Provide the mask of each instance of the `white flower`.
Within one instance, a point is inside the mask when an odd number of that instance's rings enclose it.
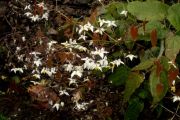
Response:
[[[96,66],[94,60],[90,58],[87,57],[85,58],[80,59],[85,61],[85,63],[83,65],[84,69],[93,70],[95,67]]]
[[[102,35],[105,30],[104,28],[97,28],[95,32],[96,33],[98,33]]]
[[[23,73],[23,69],[21,68],[12,68],[11,71],[13,71],[15,74],[18,70],[18,72]]]
[[[34,15],[29,18],[34,22],[41,20],[40,19],[39,15]]]
[[[102,58],[104,58],[104,54],[108,53],[110,53],[104,50],[106,49],[103,48],[99,49],[95,48],[95,51],[91,51],[91,54],[94,55],[98,55]]]
[[[107,22],[103,19],[99,18],[98,22],[99,22],[100,27],[101,27]]]
[[[173,102],[180,101],[180,96],[173,96]]]
[[[37,4],[38,7],[42,7],[44,9],[42,10],[47,10],[47,8],[44,3],[45,2],[39,2],[41,3]]]
[[[106,21],[107,25],[107,27],[111,27],[112,26],[117,27],[117,24],[116,26],[115,21]]]
[[[69,87],[71,84],[75,84],[77,87],[77,83],[76,79],[71,78],[67,78],[71,81],[69,81]]]
[[[117,68],[120,64],[124,64],[123,60],[122,62],[121,59],[117,59],[119,60],[115,60],[111,62],[110,63],[117,66]]]
[[[127,17],[127,15],[128,11],[124,10],[119,14],[124,15]]]
[[[24,35],[22,38],[23,43],[25,40],[26,42],[26,39]]]
[[[76,74],[78,77],[82,77],[82,71],[73,71],[71,74],[71,78],[73,78]]]
[[[83,35],[82,35],[77,39],[80,40],[81,39],[86,40],[87,36]]]
[[[59,103],[55,103],[52,108],[55,108],[58,112],[60,105]]]
[[[125,58],[129,58],[131,61],[135,58],[136,58],[138,57],[132,54],[127,55]]]
[[[86,52],[87,50],[87,48],[83,46],[79,45],[75,45],[74,48],[79,50],[82,51]]]
[[[86,25],[85,23],[85,27],[89,29],[87,30],[91,30],[92,33],[94,29],[94,26],[90,25],[92,24],[88,22]]]
[[[24,14],[28,17],[32,16],[32,13],[28,12],[27,12]]]
[[[38,68],[41,64],[42,65],[41,59],[38,59],[34,61],[34,63]]]
[[[57,43],[57,41],[50,41],[48,44],[48,49],[50,50],[52,46],[52,45]]]
[[[51,69],[43,67],[43,69],[41,71],[42,74],[46,74],[50,77],[53,76],[51,75],[56,73],[56,69],[55,68],[51,68]]]
[[[69,96],[69,93],[65,90],[60,90],[59,93],[60,96],[64,95]]]
[[[107,57],[105,56],[104,58],[96,62],[100,63],[101,67],[107,67],[108,65]]]
[[[42,53],[38,52],[35,51],[35,52],[28,53],[35,56],[37,55],[40,55]]]
[[[48,20],[49,14],[48,12],[45,12],[42,16],[41,20],[42,19]]]
[[[35,81],[29,81],[35,85],[40,85],[40,83]]]
[[[28,6],[25,6],[24,10],[28,9],[29,11],[31,9],[31,5],[26,5]]]
[[[95,26],[93,26],[88,22],[87,24],[83,25],[79,25],[79,29],[78,33],[80,34],[84,31],[89,31],[90,29],[93,33],[94,27]]]
[[[64,65],[65,71],[71,72],[72,71],[74,66],[70,63],[68,64],[66,64]]]
[[[82,102],[81,104],[77,102],[76,103],[74,109],[79,110],[77,111],[86,110],[89,104],[90,103]]]
[[[32,76],[38,79],[40,79],[40,74],[35,74]]]

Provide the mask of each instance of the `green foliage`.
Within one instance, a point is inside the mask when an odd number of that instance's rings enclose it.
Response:
[[[133,15],[137,17],[137,19],[144,21],[147,20],[145,21],[156,20],[163,20],[165,17],[167,13],[168,5],[161,3],[163,2],[155,1],[148,1],[144,2],[136,1],[132,1],[134,2],[130,2],[127,7],[128,11]]]
[[[135,91],[138,87],[139,89],[139,87],[143,81],[144,80],[144,76],[140,74],[133,72],[131,72],[128,77],[127,81],[126,82],[124,94],[124,100],[125,102],[129,100],[131,96]]]
[[[133,71],[140,70],[147,70],[148,69],[154,64],[155,58],[150,58],[152,59],[149,59],[145,61],[142,62],[133,68],[132,69]]]
[[[130,69],[126,66],[123,65],[115,69],[115,71],[108,77],[109,81],[112,81],[112,84],[116,86],[124,85],[126,80],[127,80],[128,76],[130,72]]]
[[[165,54],[170,60],[175,60],[176,57],[179,52],[180,48],[180,36],[176,35],[175,36],[173,35],[169,35],[167,39],[165,41],[165,45],[166,49]]]
[[[157,72],[157,68],[154,68],[151,73],[150,76],[149,80],[150,86],[149,84],[150,88],[150,91],[152,95],[153,99],[153,104],[157,104],[159,101],[163,99],[163,98],[166,94],[168,90],[168,86],[167,73],[164,71],[161,72],[160,76],[158,76],[156,72]]]
[[[8,120],[8,118],[4,116],[4,115],[0,113],[0,120]]]
[[[171,6],[168,10],[168,14],[167,18],[169,21],[176,29],[178,32],[180,29],[180,13],[179,15],[180,11],[180,3],[176,4],[175,4]]]
[[[137,98],[133,99],[129,102],[129,104],[127,110],[125,114],[125,116],[124,120],[137,120],[139,115],[142,111],[144,107],[144,103]]]

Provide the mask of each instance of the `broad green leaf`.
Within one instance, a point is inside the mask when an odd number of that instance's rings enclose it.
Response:
[[[150,40],[150,36],[149,36],[152,30],[156,29],[157,31],[157,37],[160,39],[162,39],[166,37],[167,31],[166,27],[160,22],[158,21],[149,21],[145,26],[145,34],[149,35],[148,36],[148,40]],[[139,34],[144,35],[144,31],[142,26],[139,30]]]
[[[154,63],[155,58],[150,58],[152,59],[149,59],[145,61],[142,62],[133,68],[132,67],[132,71],[141,70],[146,70],[151,67]]]
[[[153,20],[163,20],[165,17],[167,13],[168,5],[165,4],[161,2],[157,1],[148,1],[144,2],[136,1],[132,1],[134,2],[130,2],[127,7],[128,11],[133,15],[137,17],[137,19],[141,20],[145,21],[144,20],[148,21]]]
[[[138,99],[135,99],[129,103],[127,110],[125,114],[125,116],[124,120],[137,120],[139,115],[142,111],[144,108],[144,103]]]
[[[121,66],[116,69],[115,70],[112,74],[108,77],[109,81],[112,81],[112,84],[116,86],[122,85],[125,84],[126,79],[127,79],[130,72],[130,69],[126,66],[122,65],[124,66]]]
[[[166,95],[168,88],[168,81],[166,72],[164,71],[161,72],[160,76],[157,76],[156,71],[156,69],[153,69],[150,75],[149,81],[150,83],[150,91],[153,98],[153,104],[155,104],[161,101],[164,96]],[[162,85],[162,87],[159,87],[159,85]]]
[[[140,74],[133,72],[132,71],[129,75],[127,80],[126,81],[125,89],[124,94],[124,102],[128,101],[131,96],[135,91],[138,87],[139,89],[139,87],[143,81],[144,80],[144,76]]]
[[[169,7],[168,11],[168,15],[167,18],[169,21],[174,27],[175,28],[177,28],[175,29],[179,31],[180,29],[180,13],[179,15],[180,11],[180,3],[177,4],[175,4],[170,7]]]
[[[166,47],[165,53],[166,57],[167,57],[171,60],[175,60],[178,53],[179,53],[180,47],[180,36],[176,35],[177,36],[170,35],[165,41],[165,49]]]

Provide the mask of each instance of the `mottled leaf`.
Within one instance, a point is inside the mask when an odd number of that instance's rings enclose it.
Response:
[[[130,2],[127,7],[128,11],[133,15],[137,17],[137,19],[144,21],[145,20],[149,21],[150,20],[163,20],[165,17],[167,13],[168,5],[165,4],[159,1],[148,1],[144,2],[136,1],[132,1],[134,2]]]
[[[139,87],[143,81],[144,80],[144,76],[140,74],[133,72],[131,72],[128,77],[128,78],[126,82],[124,94],[124,100],[125,102],[128,101],[132,94],[134,93],[137,88],[139,88]]]
[[[157,30],[155,29],[153,29],[150,34],[152,47],[155,47],[157,43]]]

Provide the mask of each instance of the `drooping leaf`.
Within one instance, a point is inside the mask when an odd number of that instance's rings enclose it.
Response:
[[[175,29],[179,31],[180,29],[180,13],[179,15],[180,11],[180,3],[177,4],[175,4],[170,7],[169,7],[168,11],[168,15],[167,18],[169,21],[174,27],[175,28],[177,28]]]
[[[116,69],[115,70],[108,78],[109,81],[112,81],[112,84],[116,86],[122,85],[125,84],[126,79],[127,79],[130,72],[130,69],[126,66],[122,65],[124,66],[121,66]]]
[[[144,108],[144,103],[138,99],[135,99],[131,100],[131,101],[128,106],[127,111],[126,111],[124,120],[137,120],[139,115],[142,111]]]
[[[155,29],[153,29],[150,34],[152,47],[155,47],[157,43],[157,30]]]
[[[137,19],[144,21],[145,20],[149,21],[152,20],[163,20],[165,17],[167,13],[168,5],[165,4],[159,1],[148,1],[144,2],[136,1],[132,1],[134,2],[130,2],[127,7],[128,11],[133,15],[137,17]]]
[[[133,68],[132,69],[133,71],[140,70],[146,70],[152,66],[154,64],[155,58],[150,58],[152,59],[149,59],[145,61],[142,62]]]
[[[132,25],[130,28],[130,34],[133,41],[137,41],[136,40],[138,36],[138,28],[136,26]]]
[[[139,33],[138,31],[140,37],[141,36],[147,36],[149,37],[145,38],[145,40],[150,41],[150,39],[151,35],[149,38],[150,33],[155,29],[156,29],[157,35],[157,39],[162,39],[166,37],[168,30],[165,26],[164,24],[163,24],[159,21],[147,21],[149,22],[144,25],[146,26],[142,25],[143,26],[139,28]],[[144,29],[145,27],[145,31]]]
[[[156,76],[157,74],[158,78],[163,70],[163,67],[160,61],[161,60],[158,60],[154,62],[156,66]]]
[[[128,101],[131,96],[135,91],[138,87],[139,89],[139,87],[143,81],[144,80],[144,76],[140,74],[133,72],[132,71],[129,75],[127,80],[126,81],[125,89],[124,94],[124,102]]]
[[[165,53],[166,57],[170,58],[169,59],[174,61],[175,60],[178,53],[179,53],[180,47],[180,36],[176,35],[177,36],[170,35],[165,41],[165,49],[166,47]]]
[[[149,80],[150,78],[149,83],[150,81],[150,91],[153,98],[153,104],[155,104],[162,100],[162,98],[166,95],[168,88],[168,84],[167,75],[165,71],[162,71],[159,77],[158,75],[157,77],[156,73],[156,69],[152,70],[151,72]]]

